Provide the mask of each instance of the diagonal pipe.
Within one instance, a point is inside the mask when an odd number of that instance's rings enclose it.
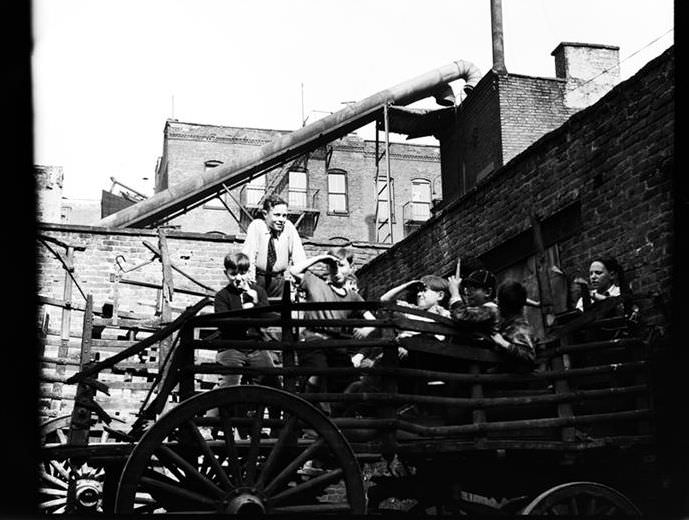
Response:
[[[464,79],[466,83],[464,87],[465,92],[469,93],[482,77],[479,69],[470,62],[458,60],[351,104],[341,110],[274,140],[252,153],[241,156],[230,162],[184,180],[149,198],[119,211],[101,220],[97,225],[110,228],[143,227],[157,223],[174,213],[189,207],[215,194],[224,184],[235,186],[249,179],[258,172],[294,158],[303,153],[340,137],[374,120],[386,104],[406,105],[427,97],[437,92],[438,88],[458,79]]]

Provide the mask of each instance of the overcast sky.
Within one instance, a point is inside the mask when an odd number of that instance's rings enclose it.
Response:
[[[474,63],[484,75],[492,66],[490,0],[117,0],[33,0],[35,164],[63,166],[65,198],[99,199],[101,189],[110,189],[110,176],[146,194],[152,194],[155,163],[161,152],[165,119],[172,117],[184,122],[292,130],[302,126],[302,109],[309,122],[344,107],[342,102],[356,101],[458,59]],[[673,0],[503,0],[505,62],[508,72],[536,76],[555,77],[552,50],[562,41],[619,45],[623,80],[672,45],[674,36]],[[370,128],[359,133],[371,139]],[[429,101],[414,106],[437,106]],[[461,91],[461,79],[454,91]]]

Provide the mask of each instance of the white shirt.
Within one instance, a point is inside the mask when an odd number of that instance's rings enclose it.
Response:
[[[255,280],[256,268],[265,272],[268,249],[268,242],[271,236],[270,230],[263,219],[253,219],[248,228],[242,252],[248,256],[250,262],[249,277]],[[275,246],[276,254],[276,260],[272,270],[276,272],[283,272],[290,263],[295,264],[306,260],[306,254],[298,232],[292,222],[287,219],[283,230],[277,238]]]
[[[602,293],[607,297],[611,297],[620,296],[620,288],[616,285],[612,284],[605,293]],[[577,302],[576,307],[578,310],[583,311],[583,299],[579,298]],[[594,296],[597,292],[595,289],[590,291],[591,301],[595,302]]]

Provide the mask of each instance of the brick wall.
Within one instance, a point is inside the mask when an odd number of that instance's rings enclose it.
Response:
[[[84,226],[39,224],[38,234],[52,237],[70,245],[85,246],[86,250],[74,252],[74,263],[77,279],[85,294],[94,294],[94,308],[100,309],[104,303],[113,301],[113,283],[110,275],[115,273],[115,259],[119,254],[124,257],[124,267],[128,269],[151,259],[152,253],[141,243],[145,240],[157,247],[158,239],[156,230],[125,229],[117,230]],[[171,231],[166,234],[171,261],[197,280],[218,290],[227,283],[223,273],[223,259],[228,252],[241,250],[244,239],[232,236],[219,237],[208,235]],[[65,272],[61,264],[45,246],[39,243],[37,247],[37,278],[38,294],[62,300]],[[157,290],[119,284],[120,309],[143,313],[153,316]],[[162,277],[161,264],[157,261],[124,275],[129,279],[159,284]],[[352,244],[356,265],[360,267],[390,246],[361,243]],[[308,256],[324,253],[330,247],[329,243],[310,240],[303,240]],[[185,307],[198,301],[200,297],[175,293],[173,306]],[[202,290],[173,270],[174,287],[196,290]],[[50,307],[50,324],[59,324],[59,309]],[[81,326],[81,313],[74,313],[72,324],[74,331],[79,331]],[[73,287],[73,302],[83,305],[84,301],[78,289]],[[61,247],[51,243],[53,249],[64,252]]]
[[[533,77],[509,74],[499,76],[499,97],[501,120],[502,150],[502,165],[506,163],[544,135],[558,127],[579,109],[569,108],[564,104],[565,80]]]
[[[454,115],[452,122],[439,135],[441,154],[442,184],[445,204],[464,193],[474,185],[481,172],[490,172],[502,165],[502,146],[500,126],[500,108],[498,90],[498,76],[490,70],[481,80],[466,99],[459,106],[452,108]]]
[[[530,227],[531,211],[545,219],[573,202],[579,201],[581,208],[581,225],[574,236],[559,243],[561,266],[566,273],[586,275],[590,257],[603,253],[615,255],[626,270],[634,292],[648,296],[647,307],[653,294],[660,294],[669,299],[672,282],[673,194],[672,186],[674,119],[674,56],[672,48],[648,64],[633,77],[616,87],[596,104],[575,114],[562,126],[546,135],[459,199],[444,208],[419,230],[378,257],[359,271],[360,285],[367,288],[369,297],[376,297],[392,286],[427,273],[447,275],[453,271],[457,255],[469,260],[474,259]],[[652,320],[661,320],[657,310],[649,310]]]

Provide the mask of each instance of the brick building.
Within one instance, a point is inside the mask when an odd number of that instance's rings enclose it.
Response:
[[[492,70],[485,75],[464,102],[457,106],[438,111],[435,125],[428,129],[439,139],[442,155],[442,187],[446,204],[468,191],[477,183],[508,162],[545,134],[557,128],[578,111],[594,103],[619,82],[619,47],[593,44],[562,42],[553,50],[556,78],[535,77]]]
[[[570,277],[586,275],[590,257],[609,253],[619,260],[649,322],[663,326],[667,318],[661,310],[670,305],[673,281],[672,259],[674,239],[673,216],[676,202],[671,175],[674,161],[674,56],[672,47],[639,71],[636,75],[617,86],[593,105],[576,113],[562,125],[547,134],[453,200],[446,196],[444,206],[416,232],[370,262],[358,272],[361,286],[367,289],[367,298],[376,298],[393,285],[430,273],[446,276],[454,272],[457,256],[461,257],[464,275],[473,268],[485,267],[497,272],[499,280],[510,276],[526,283],[531,298],[540,299],[535,231],[538,226],[548,259]],[[577,295],[569,293],[567,279],[550,271],[554,310],[562,312]],[[443,155],[443,184],[447,187],[453,182],[457,154]],[[509,87],[512,78],[492,76],[494,80]],[[531,319],[540,325],[540,312],[531,309]]]
[[[377,196],[376,176],[385,176],[385,161],[376,161],[376,143],[350,134],[309,154],[297,164],[275,169],[221,195],[222,201],[215,199],[168,222],[184,231],[234,234],[243,232],[266,189],[279,184],[277,192],[289,203],[290,216],[303,236],[321,240],[343,238],[353,241],[377,242],[375,219],[377,205],[382,216],[387,212],[387,191]],[[251,154],[277,137],[289,133],[285,131],[206,125],[167,120],[164,131],[163,153],[156,171],[155,192],[159,192],[191,176],[201,175],[206,169],[225,163],[242,154]],[[399,240],[431,216],[432,200],[441,198],[439,150],[437,146],[391,143],[390,148],[394,231],[393,238]],[[382,153],[384,144],[380,142],[378,156]]]

